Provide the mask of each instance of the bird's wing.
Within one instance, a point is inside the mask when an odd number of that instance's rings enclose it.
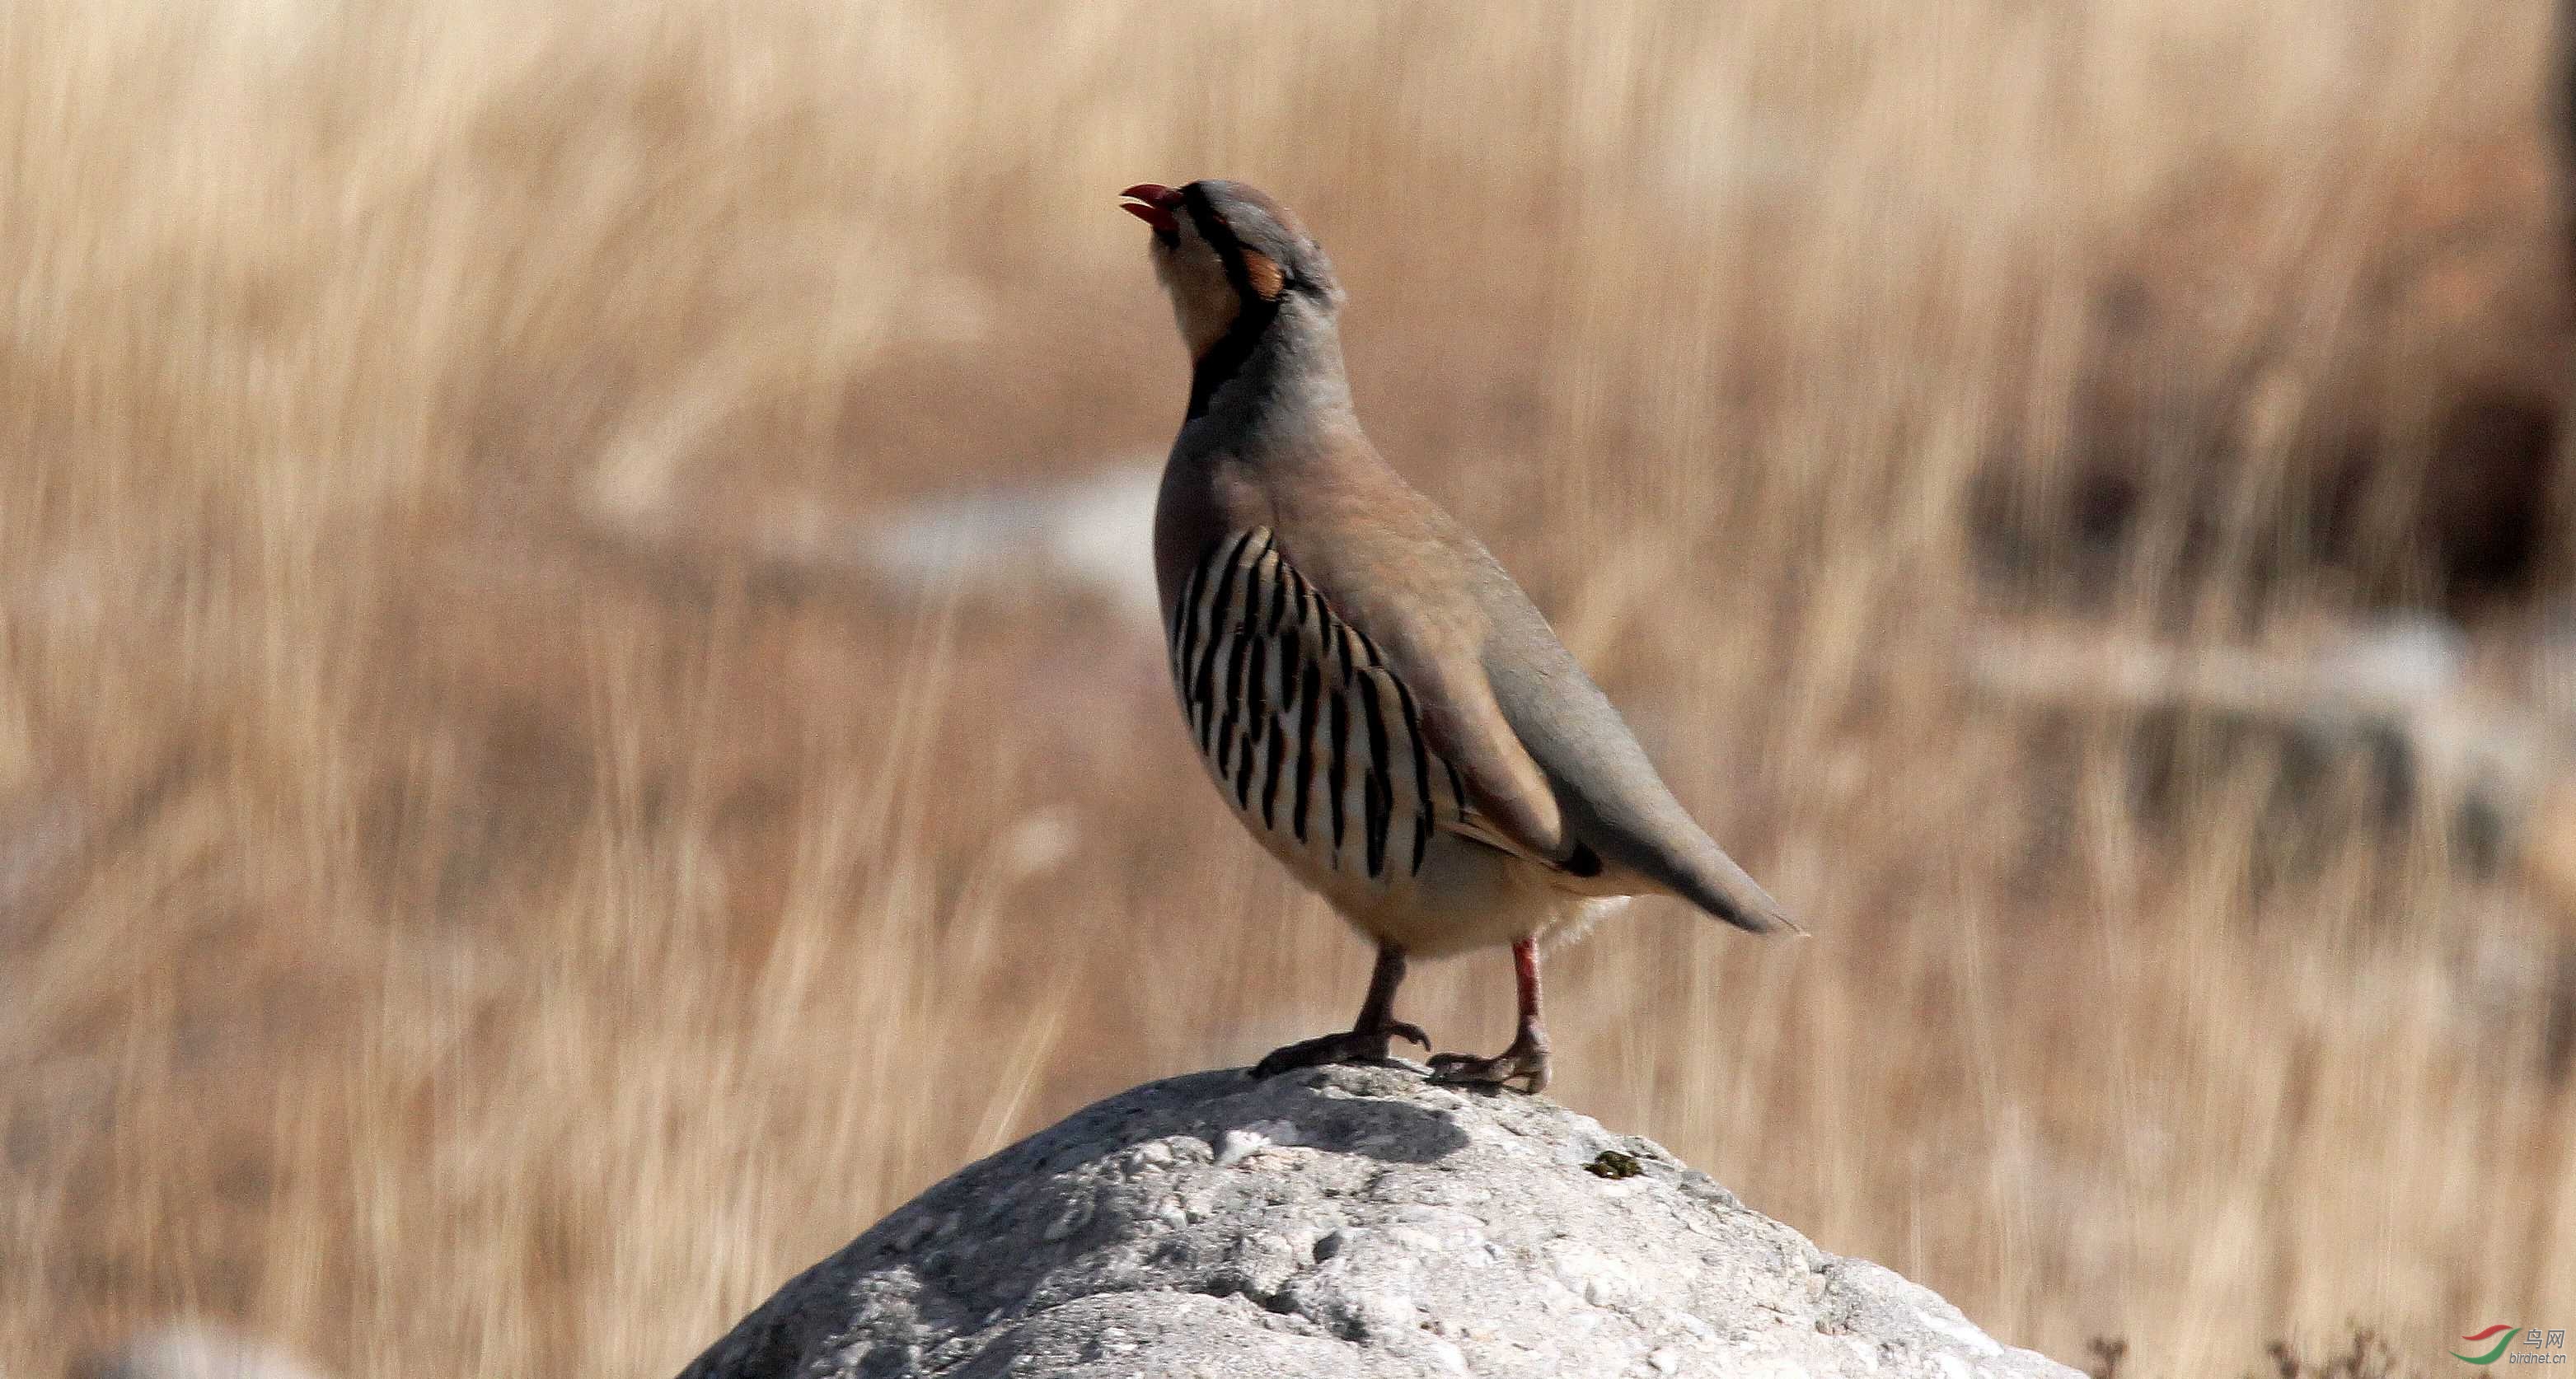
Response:
[[[1431,751],[1459,775],[1459,809],[1440,823],[1441,828],[1574,876],[1593,874],[1578,841],[1568,835],[1564,813],[1544,769],[1523,749],[1475,662],[1431,651],[1450,631],[1418,617],[1401,615],[1372,618],[1387,634],[1370,642],[1393,676],[1410,687],[1421,708],[1424,736]]]
[[[1523,592],[1480,545],[1473,546],[1474,595],[1487,627],[1479,663],[1499,711],[1519,745],[1550,781],[1570,835],[1596,851],[1607,863],[1740,928],[1759,933],[1801,929],[1777,902],[1719,847],[1672,794],[1631,730]]]

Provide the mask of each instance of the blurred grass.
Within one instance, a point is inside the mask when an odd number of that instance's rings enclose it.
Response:
[[[2478,363],[2556,233],[2536,130],[2544,7],[2189,1],[1536,8],[1036,6],[366,7],[204,0],[151,9],[24,0],[1,27],[0,656],[0,1372],[46,1374],[71,1350],[182,1310],[236,1319],[360,1375],[670,1371],[785,1277],[965,1159],[1138,1079],[1246,1057],[1348,1015],[1365,956],[1224,819],[1185,752],[1151,635],[1082,604],[904,603],[771,568],[755,538],[780,507],[861,513],[932,491],[1080,471],[1163,445],[1184,370],[1117,186],[1232,174],[1296,205],[1338,261],[1362,409],[1389,455],[1488,537],[1626,706],[1687,801],[1822,937],[1762,947],[1658,908],[1565,955],[1555,989],[1564,1099],[1669,1144],[1775,1216],[1936,1287],[1997,1335],[2076,1360],[2088,1335],[2127,1335],[2141,1372],[2216,1373],[2280,1334],[2448,1337],[2471,1318],[2576,1313],[2566,1092],[2534,1076],[2537,1018],[2472,961],[2525,922],[2426,831],[2347,838],[2283,884],[2253,887],[2262,763],[2208,780],[2181,827],[2141,829],[2124,792],[2119,724],[2041,735],[1961,689],[1952,652],[1989,611],[1966,540],[1978,475],[2001,463],[2047,486],[2137,385],[2159,474],[2205,479],[2176,436],[2233,436],[2223,490],[2257,506],[2347,422],[2420,469],[2426,399],[2379,382]],[[1418,977],[1410,1010],[1452,1048],[1497,1044],[1509,1020],[1500,968],[1472,959]],[[2102,344],[2093,313],[2113,283],[2181,303],[2131,356]],[[2138,617],[2199,572],[2168,547],[2124,572]],[[2336,575],[2272,586],[2266,609],[2334,601]]]

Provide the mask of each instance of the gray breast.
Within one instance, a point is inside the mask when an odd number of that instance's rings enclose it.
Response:
[[[1344,878],[1384,886],[1419,873],[1439,827],[1466,821],[1458,774],[1430,748],[1415,697],[1363,632],[1349,624],[1291,564],[1267,528],[1220,537],[1183,580],[1167,621],[1173,674],[1195,743],[1219,788],[1246,824],[1295,859]]]

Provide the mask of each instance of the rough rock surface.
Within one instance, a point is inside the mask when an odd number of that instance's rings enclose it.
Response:
[[[1658,1148],[1543,1100],[1436,1088],[1404,1065],[1306,1071],[1263,1082],[1229,1070],[1154,1082],[1099,1103],[945,1180],[788,1284],[689,1367],[682,1379],[1064,1376],[1103,1379],[1215,1376],[2069,1376],[2077,1372],[1993,1341],[1938,1296],[1875,1264],[1829,1255]]]

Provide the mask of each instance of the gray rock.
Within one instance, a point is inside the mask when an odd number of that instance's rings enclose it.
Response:
[[[1154,1082],[1101,1102],[943,1181],[783,1288],[684,1371],[683,1379],[807,1379],[906,1376],[1178,1379],[1182,1376],[1622,1376],[1697,1375],[2070,1376],[2076,1372],[1990,1339],[1941,1298],[1877,1265],[1829,1255],[1658,1148],[1544,1100],[1434,1088],[1406,1065],[1305,1071],[1260,1083],[1231,1070]]]

